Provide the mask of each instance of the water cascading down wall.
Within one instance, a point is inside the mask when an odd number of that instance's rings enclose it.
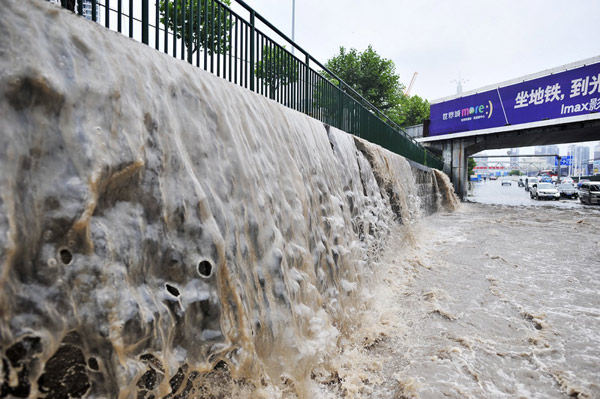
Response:
[[[455,201],[446,177],[391,153],[105,29],[41,0],[6,0],[0,15],[0,397],[176,398],[201,397],[211,377],[228,378],[253,392],[283,386],[298,397],[310,397],[311,369],[326,362],[347,331],[360,322],[362,273],[367,270],[391,227],[448,207]]]

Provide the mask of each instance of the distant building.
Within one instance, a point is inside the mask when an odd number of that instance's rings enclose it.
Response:
[[[509,151],[510,159],[510,166],[511,170],[518,170],[519,168],[519,157],[518,159],[519,152],[519,148],[513,148]]]
[[[83,7],[83,15],[86,19],[91,20],[92,20],[92,1],[90,0],[83,0],[82,9]],[[96,1],[96,18],[99,23],[100,21],[100,16],[99,1]]]
[[[86,19],[91,20],[92,20],[92,1],[90,0],[77,0],[82,2],[82,7],[83,15]],[[100,22],[100,1],[96,1],[96,11],[97,21]],[[46,0],[52,3],[60,5],[62,1],[58,0]],[[77,9],[78,3],[76,1],[75,5],[76,11]]]
[[[559,149],[558,145],[549,145],[545,146],[539,146],[535,147],[535,154],[538,155],[550,154],[557,155],[559,154]],[[542,158],[545,169],[555,169],[555,162],[556,158],[553,156]]]
[[[600,160],[600,142],[598,142],[598,143],[594,148],[594,160]]]
[[[588,146],[572,145],[568,147],[569,151],[568,155],[572,156],[572,175],[588,175],[588,165],[590,158],[590,149]]]
[[[526,157],[521,159],[521,171],[529,176],[534,176],[541,170],[548,169],[543,166],[545,163],[544,159],[539,157]]]

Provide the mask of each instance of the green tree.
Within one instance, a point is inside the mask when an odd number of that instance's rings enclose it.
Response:
[[[228,15],[222,7],[214,0],[179,0],[176,8],[173,0],[168,1],[160,0],[159,9],[161,17],[160,20],[173,33],[176,29],[176,37],[183,40],[188,52],[193,53],[203,46],[209,54],[218,53],[222,53],[229,49],[229,40],[233,23],[229,20]],[[230,0],[221,0],[225,5],[230,6]],[[190,23],[192,28],[190,35]]]
[[[522,172],[518,170],[511,170],[509,173],[510,176],[521,176],[522,174]]]
[[[428,101],[416,95],[414,96],[402,96],[400,105],[389,112],[389,117],[402,127],[406,127],[423,123],[424,120],[429,118],[430,112],[430,105]]]
[[[393,61],[383,58],[370,46],[362,53],[353,48],[348,51],[341,46],[338,54],[327,61],[325,66],[372,104],[384,113],[397,107],[401,104],[404,86],[400,83]],[[325,72],[326,77],[330,78]]]
[[[402,99],[402,103],[400,106],[400,114],[402,118],[399,125],[403,127],[421,124],[425,119],[429,119],[429,101],[426,100],[418,96],[404,96]]]
[[[261,59],[256,63],[255,74],[257,78],[262,80],[269,89],[268,94],[271,99],[274,99],[281,88],[290,84],[298,81],[299,75],[298,64],[295,58],[288,53],[285,49],[277,46],[274,47],[265,45],[262,50]]]
[[[474,158],[468,158],[468,176],[474,175],[473,174],[473,172],[476,165],[476,160],[475,162]]]
[[[361,52],[353,48],[348,50],[340,46],[339,53],[327,61],[326,67],[332,72],[360,94],[364,98],[380,110],[396,124],[403,127],[419,124],[429,118],[430,106],[428,101],[418,96],[405,96],[404,91],[404,86],[400,81],[400,77],[396,74],[394,61],[381,57],[370,45],[365,51]],[[334,113],[337,109],[337,100],[334,98],[328,102]],[[312,96],[319,101],[323,97],[323,93],[317,92]],[[324,73],[334,84],[339,85],[338,81]]]

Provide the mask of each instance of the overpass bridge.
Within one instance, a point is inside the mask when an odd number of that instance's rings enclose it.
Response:
[[[486,87],[433,101],[431,105],[430,120],[418,141],[443,158],[445,172],[450,175],[457,194],[462,198],[467,194],[467,160],[469,156],[484,150],[567,143],[600,140],[600,56],[588,59]]]

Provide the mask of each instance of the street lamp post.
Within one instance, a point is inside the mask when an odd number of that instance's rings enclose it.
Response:
[[[292,35],[291,37],[293,42],[295,42],[295,0],[292,0]],[[294,45],[292,45],[292,54],[294,54]]]

